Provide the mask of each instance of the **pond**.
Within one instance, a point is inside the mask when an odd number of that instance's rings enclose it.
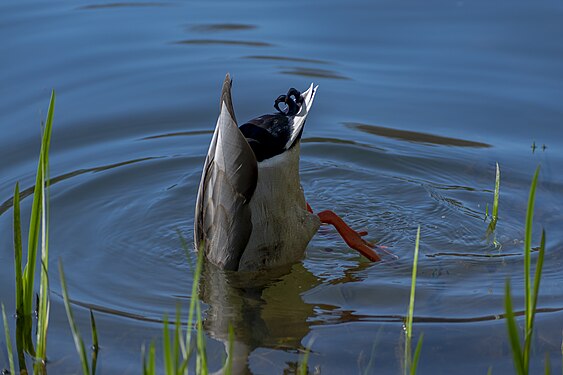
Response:
[[[528,194],[534,170],[541,164],[535,211],[533,246],[538,246],[541,229],[547,230],[547,247],[533,347],[532,373],[542,372],[547,354],[556,373],[561,371],[563,319],[563,43],[563,4],[551,1],[362,1],[286,2],[146,1],[138,2],[3,0],[0,6],[0,98],[0,298],[11,316],[10,329],[13,333],[15,305],[11,198],[17,180],[23,190],[34,187],[42,124],[52,88],[57,94],[50,162],[51,317],[47,369],[52,374],[81,372],[62,302],[57,262],[62,260],[78,325],[89,344],[89,308],[95,312],[101,347],[98,368],[100,374],[140,374],[142,346],[154,339],[160,349],[163,315],[173,315],[179,303],[186,323],[193,273],[180,242],[180,234],[191,244],[195,201],[203,163],[219,111],[219,94],[225,73],[232,73],[235,112],[240,122],[273,111],[273,100],[292,86],[304,90],[313,82],[320,86],[304,131],[301,148],[301,181],[308,201],[315,210],[333,209],[355,229],[369,231],[368,239],[386,246],[398,259],[385,254],[383,263],[370,263],[348,248],[333,229],[324,226],[309,244],[304,260],[270,276],[265,282],[242,288],[221,273],[204,272],[200,289],[210,368],[218,371],[224,357],[228,323],[234,323],[237,371],[245,374],[294,374],[305,348],[310,346],[309,371],[325,374],[401,373],[404,317],[407,311],[416,230],[422,226],[414,324],[415,339],[425,333],[418,373],[499,374],[514,371],[504,316],[504,281],[510,277],[516,311],[524,309],[523,236]],[[492,207],[496,162],[501,170],[499,221],[493,238],[487,239],[487,209]],[[0,340],[0,368],[8,368],[4,336]],[[22,198],[23,220],[28,221],[32,198]]]

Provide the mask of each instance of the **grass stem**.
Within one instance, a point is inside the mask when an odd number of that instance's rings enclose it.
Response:
[[[90,375],[90,370],[88,364],[86,352],[84,343],[82,339],[75,321],[70,303],[66,281],[63,268],[61,261],[59,261],[59,270],[61,285],[63,296],[64,304],[67,316],[72,333],[76,350],[77,350],[81,362],[83,373],[85,375]]]
[[[415,295],[417,272],[418,258],[419,254],[420,232],[420,225],[417,230],[415,245],[412,274],[411,279],[411,287],[408,310],[405,327],[405,334],[406,336],[405,341],[404,364],[404,374],[410,373],[415,374],[422,343],[420,338],[417,346],[415,356],[416,361],[413,361],[411,354],[412,330],[414,311]]]
[[[15,366],[13,354],[13,350],[12,343],[10,337],[10,332],[7,318],[6,316],[4,304],[1,305],[2,310],[2,314],[6,344],[8,356],[9,365],[9,369],[11,374],[16,374],[15,370]]]

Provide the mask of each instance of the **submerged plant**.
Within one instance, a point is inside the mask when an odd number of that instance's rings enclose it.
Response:
[[[542,232],[537,262],[534,276],[533,285],[531,279],[531,248],[533,216],[536,186],[539,173],[539,166],[535,172],[532,182],[529,195],[525,228],[524,254],[525,296],[525,313],[524,336],[523,346],[521,343],[512,305],[510,282],[507,279],[505,289],[505,305],[507,326],[516,372],[520,375],[528,374],[529,370],[532,336],[542,271],[545,252],[545,231]]]

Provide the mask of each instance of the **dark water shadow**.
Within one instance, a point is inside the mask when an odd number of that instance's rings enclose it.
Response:
[[[145,157],[103,166],[90,168],[81,169],[58,176],[51,178],[48,183],[48,186],[51,186],[62,181],[84,174],[89,173],[93,173],[100,172],[128,165],[146,161],[151,160],[163,158],[164,157]],[[5,201],[0,205],[0,215],[1,215],[13,206],[13,196]],[[36,185],[32,185],[32,186],[20,191],[20,201],[33,194]]]
[[[331,64],[330,62],[321,60],[313,59],[300,58],[290,57],[279,56],[259,55],[252,55],[248,56],[244,56],[243,58],[248,59],[262,60],[281,61],[291,62],[306,63],[320,64],[327,65]]]
[[[313,78],[338,79],[336,80],[351,80],[351,78],[347,77],[336,72],[331,70],[314,68],[298,67],[294,67],[288,68],[282,67],[281,74],[301,76]]]
[[[351,145],[359,147],[372,149],[382,151],[387,151],[384,149],[379,147],[350,140],[342,139],[327,137],[309,137],[301,140],[301,143],[326,143],[346,145]]]
[[[310,138],[305,138],[300,141],[303,143],[328,143],[341,144],[356,145],[360,145],[359,143],[355,141],[342,139],[326,137],[308,137]]]
[[[404,323],[407,317],[403,315],[370,315],[358,314],[354,311],[348,310],[341,310],[333,306],[322,305],[318,307],[322,307],[326,312],[327,318],[332,324],[344,324],[352,322],[392,323]],[[420,323],[466,324],[502,320],[506,318],[506,313],[502,313],[479,316],[461,317],[447,317],[413,316],[413,322]],[[557,313],[563,311],[563,307],[547,307],[536,309],[536,313],[541,314]],[[514,311],[514,316],[525,316],[525,310]],[[311,322],[311,325],[325,325],[326,321]]]
[[[140,140],[149,140],[163,138],[171,137],[184,136],[205,135],[203,134],[213,134],[213,130],[201,130],[197,131],[189,131],[177,132],[160,134],[149,136],[144,137],[139,139]]]
[[[131,8],[152,7],[166,7],[175,5],[171,3],[157,2],[115,2],[117,3],[95,4],[87,5],[76,8],[79,10],[94,10],[103,9],[120,8],[133,7]]]
[[[254,41],[233,40],[215,39],[188,39],[174,42],[171,44],[190,45],[214,45],[237,46],[260,47],[271,47],[275,45],[266,42]]]
[[[447,252],[436,252],[438,253],[425,254],[425,256],[429,258],[444,257],[455,257],[478,258],[502,258],[507,257],[522,256],[522,254],[520,253],[487,254],[469,253]]]
[[[138,321],[154,323],[164,323],[164,319],[153,318],[138,314],[130,312],[119,310],[96,304],[85,302],[79,300],[73,299],[69,299],[69,302],[73,305],[97,312],[129,319]],[[62,300],[63,298],[62,294],[54,291],[50,292],[57,296]]]
[[[252,30],[257,28],[257,26],[249,24],[229,23],[218,23],[216,24],[205,24],[191,25],[186,27],[187,31],[188,30],[205,33],[209,33],[227,31],[237,31]]]
[[[524,255],[521,253],[488,253],[484,254],[472,253],[447,252],[446,252],[437,252],[435,253],[425,254],[425,256],[430,258],[441,257],[456,257],[479,258],[494,258],[515,257],[521,257]],[[531,252],[539,252],[539,247],[535,247],[531,248]]]
[[[418,143],[433,144],[439,145],[463,147],[482,148],[490,148],[492,145],[484,143],[454,138],[440,136],[432,134],[419,132],[402,130],[354,122],[344,122],[343,124],[348,127],[354,129],[367,133],[379,136],[400,140]]]

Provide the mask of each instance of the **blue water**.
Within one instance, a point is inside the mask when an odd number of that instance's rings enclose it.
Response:
[[[226,275],[206,270],[200,287],[211,370],[220,369],[229,322],[235,325],[236,360],[241,373],[270,374],[293,373],[305,347],[312,345],[308,369],[326,374],[401,373],[403,336],[402,320],[407,309],[416,228],[421,225],[421,252],[415,310],[414,337],[425,334],[418,373],[500,373],[512,373],[513,365],[504,319],[504,282],[510,277],[517,310],[522,311],[524,220],[530,183],[535,167],[541,165],[536,204],[533,246],[538,246],[541,228],[547,232],[547,251],[539,301],[532,365],[533,374],[542,371],[548,354],[555,373],[561,371],[563,210],[563,5],[555,1],[484,1],[214,2],[117,2],[4,0],[0,5],[0,259],[0,298],[9,313],[15,312],[11,197],[17,180],[23,190],[33,187],[42,126],[52,88],[57,94],[51,153],[51,320],[48,351],[50,374],[80,372],[61,297],[57,260],[63,261],[78,325],[89,343],[89,307],[97,318],[101,346],[99,374],[139,374],[142,345],[162,338],[162,315],[174,313],[177,303],[187,312],[193,273],[180,245],[178,230],[191,244],[195,198],[203,162],[219,110],[219,92],[226,71],[233,76],[234,105],[239,121],[273,111],[273,100],[290,87],[307,88],[312,81],[320,87],[303,135],[301,177],[306,196],[315,210],[333,209],[355,228],[369,230],[369,239],[386,245],[399,259],[386,256],[383,263],[370,264],[348,249],[333,230],[323,227],[310,244],[305,259],[264,282],[243,288]],[[486,240],[486,206],[492,206],[496,162],[501,168],[500,210],[495,239]],[[0,338],[0,368],[8,367],[4,337]],[[22,199],[24,222],[30,213],[31,198]]]

